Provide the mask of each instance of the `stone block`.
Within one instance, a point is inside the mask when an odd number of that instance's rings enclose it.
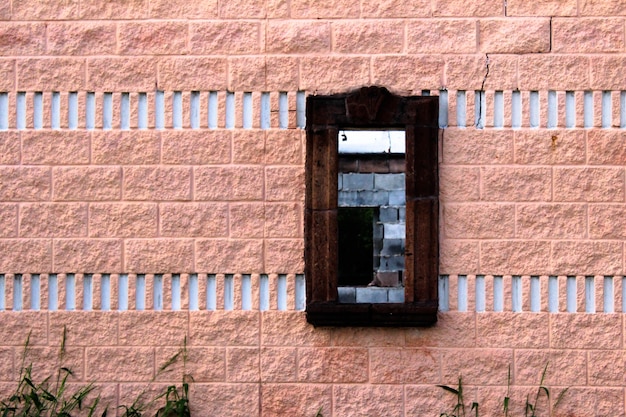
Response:
[[[507,4],[507,16],[576,16],[577,12],[577,0],[542,0],[531,2],[533,3],[523,0],[510,0]]]
[[[601,18],[586,18],[582,19],[560,18],[556,18],[552,20],[552,52],[559,53],[605,53],[618,52],[624,50],[625,42],[623,35],[624,29],[624,22],[622,18],[603,17]]]
[[[313,56],[301,58],[300,81],[299,90],[316,90],[326,93],[338,92],[353,89],[359,86],[371,84],[370,77],[370,59],[358,56],[352,57],[318,57]]]
[[[389,288],[388,291],[388,302],[393,303],[404,303],[405,297],[405,292],[404,288]]]
[[[479,241],[470,241],[446,239],[442,239],[440,246],[440,273],[445,274],[469,273],[472,271],[478,271],[479,253]]]
[[[158,61],[157,66],[159,77],[158,88],[167,91],[202,91],[225,90],[228,86],[228,63],[226,59],[221,57],[173,57],[168,59],[162,59]]]
[[[444,205],[443,211],[443,223],[445,236],[449,238],[458,239],[478,238],[485,239],[513,238],[515,235],[515,206],[512,204],[455,204],[451,203]]]
[[[12,238],[17,237],[18,231],[18,204],[0,204],[0,237],[5,238]]]
[[[305,187],[304,180],[304,167],[269,167],[265,169],[266,186],[265,197],[267,201],[304,201],[304,191]]]
[[[263,197],[263,187],[264,181],[263,168],[254,166],[246,166],[238,167],[234,166],[224,167],[216,167],[202,166],[194,169],[195,193],[195,198],[199,200],[228,201],[226,200],[261,200]]]
[[[387,288],[369,287],[357,287],[356,290],[356,303],[388,303]]]
[[[399,190],[401,191],[390,191],[389,194],[389,198],[388,203],[389,205],[398,206],[404,206],[406,203],[406,194],[404,190]]]
[[[374,174],[374,188],[378,190],[378,189],[387,190],[405,190],[405,174]]]
[[[197,239],[195,244],[196,252],[195,270],[211,273],[254,273],[263,272],[263,241],[259,239],[239,239],[235,240],[221,239]]]
[[[380,258],[379,271],[400,271],[404,269],[405,265],[404,260],[404,256],[381,256]]]
[[[334,393],[334,411],[333,415],[337,417],[372,416],[400,417],[404,415],[403,392],[396,387],[387,385],[357,384],[347,385],[348,384],[335,386]]]
[[[549,241],[536,241],[532,240],[522,241],[482,241],[480,244],[480,272],[486,274],[502,274],[505,272],[512,274],[526,275],[530,274],[535,275],[539,275],[551,273],[550,268],[550,262],[551,246]]]
[[[504,53],[513,54],[536,53],[551,52],[551,21],[547,18],[541,18],[535,17],[526,19],[522,18],[517,19],[508,17],[497,19],[484,19],[479,22],[480,44],[480,50],[484,53]]]
[[[328,22],[324,22],[289,20],[291,21],[268,21],[266,47],[268,53],[293,54],[329,53],[331,48],[331,26]]]
[[[99,58],[89,58],[87,61],[87,68],[88,78],[86,83],[88,90],[95,91],[124,92],[147,91],[154,90],[155,86],[156,72],[156,68],[155,61],[151,59],[134,57],[114,58]],[[72,89],[64,89],[60,91],[75,91],[76,88]]]
[[[297,379],[297,348],[286,347],[284,348],[261,348],[261,381],[266,382],[295,382]]]
[[[157,236],[158,224],[157,205],[154,203],[95,203],[90,205],[89,218],[89,231],[90,237],[105,238],[145,238]],[[163,210],[160,216],[165,216]]]
[[[90,136],[88,132],[82,131],[49,131],[35,130],[33,131],[26,131],[21,133],[22,143],[22,163],[30,165],[77,165],[89,163],[89,156]]]
[[[115,55],[117,46],[116,43],[116,24],[111,22],[48,22],[47,52],[54,55]]]
[[[383,241],[383,247],[380,253],[381,255],[385,256],[400,255],[404,255],[405,245],[405,239],[397,239],[385,238]]]
[[[193,347],[187,346],[186,351],[187,355],[184,364],[181,355],[157,376],[156,380],[159,381],[169,382],[182,380],[183,373],[193,376],[194,383],[213,382],[226,382],[226,348],[202,347]],[[155,351],[156,357],[156,364],[160,367],[169,362],[181,351],[181,347],[168,347],[161,346]]]
[[[367,349],[363,348],[348,347],[328,348],[300,348],[298,351],[298,378],[299,382],[313,383],[351,383],[366,382],[368,379],[368,367],[369,357]]]
[[[91,381],[123,382],[130,381],[150,381],[154,375],[154,349],[151,347],[134,347],[130,348],[114,347],[90,347],[86,349],[86,378]]]
[[[148,0],[132,0],[128,1],[120,0],[112,0],[104,3],[97,0],[81,0],[80,14],[81,18],[90,20],[93,19],[138,19],[147,18],[149,9]]]
[[[165,237],[224,237],[228,236],[228,205],[224,203],[163,203],[160,207],[160,227],[161,235]]]
[[[398,209],[393,207],[385,206],[381,206],[379,212],[379,221],[385,223],[389,223],[398,222]]]
[[[229,203],[229,223],[230,237],[242,239],[261,238],[265,236],[265,229],[272,223],[271,219],[266,222],[265,208],[265,203]]]
[[[182,0],[155,0],[150,2],[150,17],[154,19],[209,19],[217,17],[217,0],[208,0],[196,3],[192,3]]]
[[[36,56],[45,54],[46,32],[46,25],[43,23],[14,23],[3,23],[0,27],[0,53],[4,56]]]
[[[195,270],[194,265],[194,244],[193,240],[189,239],[180,240],[176,239],[160,239],[144,240],[134,239],[125,241],[124,261],[125,259],[124,271],[140,273],[166,273],[170,272],[181,273],[192,272]]]
[[[97,132],[93,132],[92,137],[91,147],[92,163],[100,165],[134,165],[157,164],[160,162],[161,139],[158,133],[151,131],[115,131]]]
[[[309,414],[311,410],[319,411],[325,415],[331,415],[333,392],[333,387],[329,384],[272,384],[268,383],[261,386],[261,405],[264,417],[295,416],[303,416]],[[255,415],[256,410],[245,416]]]
[[[445,349],[442,353],[442,374],[441,379],[444,384],[453,385],[458,384],[459,375],[462,375],[463,379],[477,385],[506,386],[509,366],[513,363],[513,349]]]
[[[366,190],[362,191],[357,191],[357,198],[356,207],[376,207],[389,204],[389,197],[390,193],[386,191],[369,191]]]
[[[519,88],[526,90],[572,90],[579,91],[590,87],[589,69],[590,61],[588,57],[583,55],[579,56],[561,54],[559,55],[529,55],[519,62],[518,70],[519,72]]]
[[[62,2],[45,2],[29,0],[15,0],[12,4],[12,11],[11,18],[17,20],[56,20],[75,19],[79,17],[79,0],[70,0]]]
[[[266,67],[266,88],[270,91],[296,91],[299,87],[299,74],[300,58],[297,56],[271,56],[266,56],[267,69]]]
[[[391,90],[410,91],[417,91],[423,89],[436,89],[443,85],[444,63],[443,59],[437,56],[428,56],[430,55],[416,57],[410,56],[392,56],[374,57],[372,63],[372,84],[387,85]]]
[[[545,367],[546,375],[544,382],[547,386],[572,386],[580,383],[582,376],[586,374],[587,369],[596,370],[601,368],[591,365],[588,369],[587,356],[584,351],[572,350],[539,350],[523,349],[516,353],[516,359],[514,372],[516,385],[532,385],[536,384]],[[593,357],[594,350],[588,354]],[[606,356],[612,356],[608,351]],[[619,360],[612,363],[619,363]]]
[[[207,55],[256,54],[260,53],[260,34],[261,32],[259,23],[252,21],[213,21],[195,22],[191,23],[189,28],[190,44],[190,49],[195,54]]]
[[[544,204],[519,204],[516,208],[516,223],[515,228],[517,237],[527,239],[580,239],[585,238],[587,219],[587,213],[583,204],[554,204],[550,203]],[[589,206],[589,215],[591,218],[593,210],[596,206]],[[589,233],[592,234],[592,227],[590,218]],[[612,221],[616,221],[614,217]]]
[[[118,239],[58,239],[54,241],[54,258],[53,271],[66,273],[83,272],[88,273],[109,272],[113,273],[122,271],[122,241]]]
[[[126,22],[118,24],[118,42],[120,55],[175,55],[188,53],[187,46],[188,26],[186,22],[166,21],[153,21],[151,22]]]
[[[602,341],[602,349],[607,350],[616,350],[622,348],[620,335],[622,331],[622,318],[621,314],[573,314],[561,313],[561,314],[550,314],[550,345],[552,349],[598,349],[598,341]],[[572,337],[572,329],[576,329],[575,337]]]
[[[118,341],[118,322],[119,318],[117,312],[92,311],[94,312],[83,311],[78,314],[73,311],[52,311],[48,313],[49,321],[49,346],[60,346],[64,338],[67,346],[92,346],[117,345]],[[84,324],[88,322],[88,327]]]
[[[483,187],[482,194],[483,199],[493,201],[550,201],[552,197],[552,171],[550,168],[538,167],[524,167],[514,168],[504,167],[500,168],[494,167],[486,167],[481,169]],[[555,194],[559,187],[555,179]]]
[[[443,161],[445,164],[458,165],[486,165],[509,164],[513,163],[514,146],[513,131],[469,129],[461,128],[448,128],[445,133],[443,151]]]
[[[191,199],[191,167],[162,166],[154,167],[130,166],[123,167],[124,173],[124,198],[130,200],[148,200],[153,201],[182,200],[187,200]]]
[[[266,92],[266,83],[265,85],[267,66],[264,56],[252,56],[250,57],[234,57],[228,59],[228,78],[229,76],[228,87],[229,91],[254,91],[258,89],[264,89]]]
[[[54,193],[53,199],[63,201],[89,201],[118,200],[121,198],[122,182],[121,168],[117,167],[60,167],[52,169],[52,180]]]
[[[489,75],[483,84],[485,77],[487,60],[484,55],[457,55],[451,54],[446,56],[446,76],[443,85],[450,89],[467,90],[479,90],[483,88],[487,90],[509,90],[517,88],[518,82],[517,69],[518,65],[517,56],[504,54],[499,55],[495,54],[489,56]]]
[[[626,207],[621,205],[605,204],[592,204],[588,208],[589,237],[593,239],[626,239]]]
[[[290,129],[284,130],[272,130],[266,131],[265,144],[265,163],[269,165],[301,165],[303,160],[303,149],[305,136],[302,131]]]
[[[228,382],[256,382],[260,380],[260,354],[258,346],[253,348],[228,348],[226,354],[226,373]]]
[[[343,173],[339,175],[342,177],[343,190],[347,191],[351,191],[374,190],[374,174],[350,173]]]
[[[86,69],[85,60],[80,58],[56,58],[23,58],[17,60],[17,88],[21,91],[81,91],[85,89],[86,84],[85,77]]]
[[[224,130],[207,131],[183,130],[179,131],[171,130],[161,131],[162,147],[162,159],[163,163],[181,165],[226,164],[230,162],[231,154],[231,132]]]
[[[435,19],[431,18],[426,20],[408,21],[407,26],[407,49],[409,53],[422,54],[453,53],[475,53],[477,48],[477,32],[476,28],[477,22],[473,19]]]
[[[592,275],[600,273],[605,274],[623,274],[623,248],[622,242],[608,241],[573,241],[556,241],[552,244],[551,259],[552,273],[560,275],[566,275],[579,274]]]
[[[268,273],[302,273],[304,270],[304,243],[303,239],[276,239],[274,240],[266,240],[265,247],[264,271]]]
[[[189,343],[192,346],[228,346],[241,347],[248,346],[252,347],[259,346],[260,338],[260,320],[258,311],[195,311],[189,313],[189,322],[190,326]],[[282,347],[290,345],[285,343],[275,344]],[[281,311],[280,314],[287,316],[290,313]]]
[[[305,313],[296,311],[264,311],[262,314],[262,346],[266,347],[303,346],[330,346],[330,342],[331,328],[314,328],[312,324],[307,323]]]
[[[586,160],[585,149],[585,133],[581,130],[567,130],[563,129],[557,130],[552,129],[548,130],[540,129],[522,129],[515,131],[515,163],[526,165],[573,165],[584,164]],[[591,143],[589,143],[590,153],[594,150]],[[592,139],[588,139],[588,142],[596,142]],[[589,159],[593,158],[590,154]]]
[[[571,167],[559,167],[554,169],[554,201],[605,202],[611,201],[620,202],[624,202],[624,181],[623,170],[620,168],[606,167],[587,167],[583,168]]]
[[[9,272],[12,271],[46,271],[53,270],[52,263],[52,241],[48,239],[22,239],[18,240],[6,240],[0,241],[0,253],[6,254],[0,260],[0,270]]]
[[[440,167],[440,197],[442,202],[455,201],[467,202],[472,201],[476,201],[480,199],[479,185],[480,181],[479,168],[469,167],[463,167],[444,165]]]
[[[436,0],[433,4],[433,16],[478,16],[482,17],[489,16],[504,16],[504,8],[501,2],[494,0],[483,1],[477,0],[466,1],[458,0]]]
[[[18,132],[12,131],[4,131],[0,133],[0,163],[3,165],[15,165],[19,164],[20,160],[20,137]]]
[[[338,193],[338,207],[358,207],[358,193],[355,191],[342,191]]]
[[[403,52],[404,42],[404,34],[403,27],[392,21],[377,20],[379,21],[356,20],[354,21],[341,21],[333,22],[333,50],[338,53],[357,54],[391,54]]]
[[[528,348],[541,349],[548,349],[550,341],[549,329],[546,323],[548,319],[547,313],[494,312],[484,312],[476,315],[476,343],[477,347],[495,348],[505,348],[524,349]]]
[[[384,239],[405,239],[405,224],[392,224],[386,223],[388,224],[383,224],[384,232]]]
[[[338,290],[338,299],[340,303],[355,303],[356,301],[356,288],[354,287],[343,287],[341,286],[337,288]]]
[[[19,224],[20,237],[60,237],[64,238],[73,237],[86,237],[87,231],[87,203],[32,203],[32,204],[21,204]]]
[[[426,348],[381,347],[383,348],[370,348],[370,383],[377,384],[401,384],[405,383],[418,384],[427,384],[438,380],[440,373],[440,356],[439,352]]]

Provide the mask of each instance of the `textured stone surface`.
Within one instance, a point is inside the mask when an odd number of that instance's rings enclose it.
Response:
[[[589,232],[589,237],[593,239],[626,239],[626,207],[619,204],[595,204],[589,206],[588,212]]]
[[[273,238],[291,238],[302,237],[303,232],[302,209],[301,205],[297,203],[276,203],[274,204],[266,204],[265,209],[265,236]]]
[[[231,166],[227,167],[199,167],[194,169],[195,193],[195,198],[199,200],[213,200],[217,201],[234,200],[260,200],[263,196],[264,186],[263,188],[264,181],[263,168],[251,166]]]
[[[260,357],[261,381],[266,382],[295,382],[297,379],[297,349],[289,347],[287,348],[265,348],[261,348]]]
[[[508,17],[509,16],[575,16],[577,12],[577,0],[538,0],[530,2],[523,0],[509,0],[506,7]]]
[[[125,261],[124,270],[139,273],[165,273],[172,272],[181,273],[194,271],[194,248],[192,239],[165,239],[139,240],[138,239],[125,241],[124,259]]]
[[[89,347],[86,351],[86,378],[91,381],[109,381],[113,382],[134,381],[150,381],[154,374],[154,350],[149,347],[135,347],[131,348],[117,347]]]
[[[551,165],[562,164],[566,165],[583,164],[585,161],[585,133],[581,130],[564,130],[521,129],[515,131],[515,162],[519,164],[532,165]],[[591,142],[589,148],[591,152]]]
[[[444,165],[440,167],[440,197],[443,202],[456,201],[477,201],[480,197],[479,184],[480,172],[479,168],[467,167],[459,167]]]
[[[331,25],[327,22],[295,21],[270,21],[267,26],[266,45],[267,52],[271,53],[294,54],[321,53],[330,52],[331,48]]]
[[[410,21],[407,25],[407,50],[411,53],[472,53],[476,52],[477,42],[476,33],[476,21],[472,19],[430,19],[428,20]]]
[[[223,130],[215,131],[201,131],[187,130],[179,131],[169,130],[161,133],[162,141],[162,159],[165,164],[190,164],[194,165],[209,164],[220,164],[230,162],[231,146],[231,133]]]
[[[219,2],[219,16],[222,18],[231,19],[254,18],[262,18],[266,17],[266,7],[269,8],[270,6],[266,6],[266,0],[233,0],[225,3]]]
[[[32,204],[22,204],[20,208],[19,233],[21,237],[86,237],[87,231],[87,203],[34,203]]]
[[[605,17],[596,19],[573,19],[557,18],[552,20],[552,51],[559,53],[579,53],[583,52],[592,53],[618,52],[624,50],[624,23],[623,19]]]
[[[81,0],[80,14],[82,19],[122,19],[145,18],[148,16],[148,0],[112,0],[103,3],[97,0]]]
[[[547,314],[508,312],[484,312],[476,316],[476,339],[477,347],[496,348],[538,348],[545,349],[549,347],[549,329],[546,325],[548,318]],[[522,327],[524,328],[524,332],[518,331]]]
[[[165,370],[160,373],[156,380],[167,381],[180,381],[184,372],[189,375],[193,376],[193,380],[198,383],[207,382],[224,382],[226,379],[226,361],[224,348],[200,347],[192,347],[186,346],[187,357],[185,362],[180,354],[182,347],[170,348],[160,348],[156,350],[156,362],[160,368],[178,354],[177,360],[173,363]]]
[[[263,241],[258,239],[241,239],[237,240],[217,239],[198,239],[196,242],[196,258],[195,267],[198,271],[210,273],[233,273],[237,272],[248,273],[263,272]]]
[[[503,54],[499,55],[495,54],[489,56],[489,74],[485,79],[487,59],[484,55],[457,55],[451,54],[446,56],[445,77],[443,86],[451,89],[468,90],[479,90],[482,88],[489,90],[506,90],[518,88],[518,61],[516,56]]]
[[[447,164],[471,165],[491,164],[510,164],[513,160],[513,131],[506,131],[452,128],[447,128],[443,138],[443,162]]]
[[[407,329],[406,336],[406,345],[414,347],[461,347],[474,348],[476,341],[476,325],[475,327],[476,316],[472,314],[457,312],[440,312],[437,318],[437,322],[435,326],[427,328]]]
[[[542,374],[544,368],[547,366],[546,375],[544,382],[548,385],[568,386],[575,385],[587,378],[587,355],[585,351],[569,350],[520,350],[516,355],[515,367],[514,372],[516,385],[532,385],[537,384]],[[598,369],[591,365],[589,369]],[[593,356],[593,350],[588,355]]]
[[[518,19],[505,18],[507,19],[481,20],[479,25],[480,39],[480,51],[486,53],[509,53],[513,54],[550,52],[551,44],[551,32],[550,20],[546,18]]]
[[[155,167],[149,167],[129,166],[124,168],[124,194],[125,198],[133,200],[165,200],[187,200],[191,198],[191,169],[188,167],[169,167],[165,166]]]
[[[10,24],[4,24],[0,25],[0,52],[3,56],[26,55],[42,55],[45,53],[46,35],[46,28],[44,23],[12,23]]]
[[[548,168],[538,167],[508,167],[504,168],[489,167],[481,168],[482,186],[482,195],[483,199],[491,201],[550,201],[552,194],[552,170]],[[556,194],[559,187],[557,186],[554,190]],[[561,185],[555,178],[555,183]]]
[[[89,206],[89,233],[91,237],[107,238],[116,237],[156,237],[157,233],[157,205],[152,203],[96,203]]]
[[[84,22],[78,23],[70,22],[48,23],[47,44],[47,52],[56,55],[89,55],[112,54],[116,53],[116,26],[114,23],[98,22]]]
[[[317,348],[302,348],[298,350],[298,379],[300,382],[317,383],[348,383],[367,382],[368,378],[368,367],[369,359],[368,350],[363,348],[328,348],[322,349]]]
[[[85,164],[89,162],[89,152],[90,140],[89,133],[84,131],[26,131],[21,133],[22,145],[22,163],[30,165],[74,165]]]
[[[270,91],[296,91],[299,87],[299,57],[287,56],[267,56],[265,60],[266,62],[266,88]]]
[[[319,409],[323,415],[331,415],[332,405],[333,389],[331,385],[313,384],[263,384],[261,390],[261,399],[262,417],[269,417],[292,416],[306,415],[310,414],[312,409],[316,413]]]
[[[93,346],[114,345],[118,344],[118,314],[114,312],[90,312],[84,311],[79,313],[68,311],[55,311],[48,314],[49,325],[49,346],[60,346],[65,336],[65,343],[69,346]],[[87,322],[91,325],[85,326]]]
[[[266,223],[265,216],[265,204],[261,203],[231,203],[229,206],[229,216],[228,214],[230,238],[240,238],[244,239],[259,238],[263,237]]]
[[[42,319],[42,312],[26,311],[17,312],[5,311],[2,316],[2,325],[0,328],[0,337],[4,346],[17,346],[20,350],[27,341],[32,345],[43,345],[47,344],[48,334],[47,321]],[[14,391],[15,386],[11,387]]]
[[[265,161],[265,132],[262,130],[251,130],[247,129],[232,133],[232,162],[236,164],[263,164]]]
[[[221,203],[165,203],[160,206],[160,231],[163,236],[172,237],[224,237],[228,235],[228,205]]]
[[[587,142],[588,162],[593,165],[626,165],[626,135],[618,130],[594,129],[587,132]]]
[[[266,61],[264,57],[237,57],[229,58],[228,63],[228,79],[229,77],[228,87],[229,91],[252,91],[258,89],[265,89],[265,83],[267,67]]]
[[[622,168],[603,168],[588,167],[584,168],[554,168],[554,201],[574,201],[589,202],[624,201],[624,173]]]
[[[193,91],[222,90],[227,87],[227,62],[225,58],[183,57],[173,57],[169,59],[160,59],[157,65],[158,75],[158,88],[167,91]]]
[[[58,239],[54,241],[54,259],[53,270],[57,272],[65,272],[69,273],[78,272],[94,273],[103,272],[120,272],[122,269],[122,241],[115,239]]]
[[[291,17],[296,19],[305,18],[313,19],[328,18],[359,18],[360,10],[359,4],[353,2],[341,1],[339,2],[331,0],[293,0],[290,5]]]
[[[360,86],[370,84],[370,70],[369,60],[361,57],[304,57],[301,59],[300,82],[299,89],[306,90],[317,90],[327,93],[344,91],[356,88]]]
[[[121,182],[122,176],[120,167],[69,167],[65,168],[53,168],[52,181],[54,192],[53,199],[63,201],[88,201],[119,200],[121,197]]]
[[[550,258],[550,241],[484,241],[480,243],[480,269],[482,273],[489,274],[502,274],[506,273],[523,275],[526,274],[540,274],[549,272]]]
[[[433,14],[436,16],[504,16],[504,10],[501,2],[494,0],[483,1],[475,0],[468,1],[452,0],[436,0],[433,4]]]
[[[260,353],[258,348],[228,348],[226,355],[227,366],[226,371],[227,377],[227,381],[232,382],[256,382],[260,380]]]
[[[196,2],[192,3],[184,0],[154,0],[150,2],[150,17],[160,19],[188,18],[191,19],[196,18],[207,19],[217,17],[217,0],[208,0],[200,2]]]
[[[139,22],[123,23],[118,26],[118,31],[119,53],[124,55],[179,54],[185,54],[187,51],[187,36],[188,28],[187,24],[179,22],[166,22],[153,22],[147,23]]]
[[[68,0],[60,2],[44,2],[36,0],[16,0],[11,3],[12,5],[12,18],[16,20],[53,20],[74,19],[78,17],[79,7],[79,0]]]
[[[18,208],[17,204],[0,204],[0,237],[4,238],[11,237],[17,237],[18,231]]]
[[[208,21],[210,22],[192,23],[189,28],[190,34],[189,40],[190,50],[197,54],[209,55],[214,54],[255,54],[260,52],[260,27],[258,23],[251,22],[231,21]]]
[[[445,204],[443,211],[443,225],[445,237],[454,239],[491,238],[512,238],[515,233],[515,206],[511,204],[500,204],[496,205],[488,204]]]
[[[370,383],[396,384],[411,383],[423,383],[437,379],[439,375],[441,365],[439,353],[428,348],[370,348]]]
[[[15,88],[15,59],[0,59],[0,73],[5,74],[0,80],[0,87],[5,91],[9,91]]]
[[[124,311],[119,314],[119,346],[156,346],[160,345],[169,346],[182,346],[188,333],[187,329],[189,317],[188,312],[160,311]]]
[[[71,370],[72,374],[67,379],[68,383],[71,382],[81,381],[85,377],[84,364],[84,348],[68,347],[64,350],[62,358],[60,355],[59,346],[47,347],[31,346],[22,353],[21,351],[19,357],[21,361],[23,355],[24,364],[33,364],[32,369],[32,381],[41,381],[54,375],[55,376],[60,368],[63,367]],[[0,363],[4,359],[0,355]],[[21,362],[16,363],[20,366]]]
[[[403,393],[395,387],[388,385],[337,385],[334,389],[334,411],[333,415],[339,417],[355,417],[378,416],[399,417],[403,416]]]
[[[0,167],[0,198],[3,202],[10,201],[40,201],[49,199],[50,195],[50,171],[48,168],[30,167]]]
[[[622,331],[623,322],[621,314],[573,314],[561,313],[561,314],[550,314],[550,344],[553,349],[594,349],[599,347],[597,342],[602,341],[601,344],[602,349],[622,349],[622,341],[620,335]],[[572,334],[571,329],[576,329],[575,338]]]
[[[304,312],[273,311],[266,311],[262,313],[262,344],[267,347],[274,346],[328,346],[330,342],[331,331],[327,328],[315,328],[311,325],[307,323]]]
[[[384,85],[391,89],[407,92],[416,91],[423,89],[436,89],[444,85],[443,81],[444,61],[439,56],[426,56],[422,57],[402,56],[374,57],[372,63],[372,83],[380,85]]]
[[[516,237],[527,239],[581,239],[586,237],[587,212],[585,206],[580,204],[518,204],[516,214]]]
[[[3,255],[0,259],[0,271],[6,272],[21,271],[48,271],[52,270],[52,242],[47,239],[21,239],[19,240],[4,240],[0,241],[0,251]]]
[[[154,89],[156,74],[154,61],[146,58],[124,57],[126,58],[89,58],[87,61],[87,86],[88,90],[103,91],[123,92],[134,91],[149,91]]]
[[[609,16],[626,15],[626,4],[601,0],[582,0],[579,5],[579,12],[581,16]]]
[[[304,243],[303,239],[290,239],[280,240],[266,240],[264,262],[264,271],[270,273],[300,273],[304,271]]]
[[[269,167],[265,169],[266,184],[265,197],[267,201],[304,201],[304,171],[303,167]]]
[[[17,87],[22,91],[75,91],[84,90],[86,85],[85,80],[85,60],[81,58],[24,58],[17,60]]]
[[[259,311],[201,311],[201,312],[189,312],[189,323],[190,327],[189,342],[192,346],[200,345],[209,346],[233,346],[237,347],[248,346],[258,346],[260,340]]]
[[[519,84],[519,88],[523,90],[582,90],[590,86],[589,73],[589,67],[590,61],[588,57],[583,55],[579,56],[575,55],[570,56],[566,55],[529,55],[520,60],[518,70]]]
[[[194,404],[190,404],[191,415],[208,416],[241,417],[258,416],[259,402],[260,401],[258,384],[246,384],[241,383],[237,384],[190,384],[190,397],[196,399]]]
[[[470,350],[448,349],[442,350],[442,383],[452,385],[457,384],[459,376],[462,376],[464,381],[472,381],[472,384],[481,385],[502,385],[506,386],[508,367],[513,361],[513,351],[509,349],[474,349]]]
[[[468,241],[458,240],[442,239],[440,246],[440,261],[439,272],[445,274],[453,274],[460,273],[462,274],[471,273],[479,270],[479,245],[478,241]]]
[[[333,51],[341,53],[354,53],[371,54],[384,53],[386,54],[403,52],[404,46],[404,34],[403,27],[398,25],[393,21],[375,21],[371,22],[355,21],[348,21],[344,22],[338,22],[333,24]]]
[[[101,165],[131,165],[156,164],[159,162],[160,150],[160,140],[159,135],[154,132],[142,131],[127,132],[127,131],[109,131],[105,132],[94,132],[92,136],[91,148],[92,162]]]
[[[622,242],[582,241],[557,241],[552,244],[552,272],[558,274],[619,274],[623,273],[623,247]]]

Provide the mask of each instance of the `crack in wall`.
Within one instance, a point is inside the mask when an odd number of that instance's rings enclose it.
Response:
[[[485,66],[486,70],[481,85],[479,92],[478,103],[478,116],[476,119],[475,127],[479,128],[484,128],[483,111],[482,113],[483,107],[483,102],[485,91],[485,84],[489,75],[490,69],[490,62],[489,55],[487,52],[485,55]]]

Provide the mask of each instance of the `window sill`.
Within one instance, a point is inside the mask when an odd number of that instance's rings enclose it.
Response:
[[[307,305],[307,321],[315,326],[337,326],[398,327],[428,327],[434,325],[437,320],[438,303],[434,301],[427,302],[403,303],[349,303],[327,302],[312,302]]]

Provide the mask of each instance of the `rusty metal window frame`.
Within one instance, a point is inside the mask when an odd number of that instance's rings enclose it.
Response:
[[[306,312],[308,321],[317,326],[385,326],[394,327],[431,326],[437,321],[438,295],[439,236],[438,225],[439,204],[438,197],[438,96],[397,96],[382,87],[366,87],[344,94],[307,97],[306,110],[307,118],[305,228],[305,274],[307,294]],[[405,303],[338,303],[337,216],[338,130],[345,129],[404,129],[406,144],[406,204]]]

